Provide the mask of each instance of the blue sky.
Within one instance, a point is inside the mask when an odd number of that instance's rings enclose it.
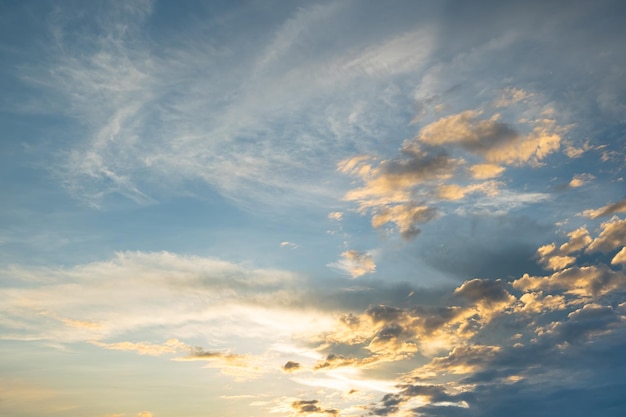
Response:
[[[624,184],[626,103],[625,8],[619,1],[517,2],[475,1],[307,1],[177,2],[145,1],[6,1],[0,3],[0,199],[0,415],[20,417],[327,416],[622,416],[626,341],[626,188]]]

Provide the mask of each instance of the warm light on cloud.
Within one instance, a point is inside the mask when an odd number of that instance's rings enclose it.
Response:
[[[354,278],[360,277],[365,274],[370,274],[376,272],[376,265],[371,254],[367,252],[363,252],[355,250],[349,250],[341,254],[343,259],[328,265],[343,270],[348,273]]]
[[[342,220],[343,216],[343,212],[332,212],[328,214],[328,218],[331,220],[338,221]]]
[[[470,167],[470,171],[473,177],[473,178],[481,180],[482,179],[487,179],[499,177],[505,170],[505,168],[499,165],[489,164],[477,164]]]
[[[388,223],[393,223],[397,225],[402,236],[406,239],[410,239],[416,236],[420,233],[419,224],[428,222],[436,216],[436,210],[431,207],[425,206],[420,206],[409,203],[404,205],[398,205],[390,207],[382,207],[376,211],[372,218],[372,226],[378,228],[383,226]]]
[[[533,96],[532,94],[520,88],[511,87],[507,87],[502,93],[502,95],[495,101],[494,105],[497,107],[507,107],[516,103],[521,102]]]
[[[136,343],[130,342],[125,342],[107,343],[96,341],[92,341],[91,343],[97,346],[105,349],[127,351],[134,351],[141,355],[159,356],[161,355],[175,353],[188,347],[185,344],[176,339],[171,339],[162,344],[154,344],[146,342],[140,342]]]
[[[623,4],[617,0],[552,2],[309,1],[303,2],[170,2],[150,0],[96,2],[40,1],[2,2],[0,20],[0,125],[0,202],[0,414],[12,417],[149,417],[186,416],[381,417],[624,416],[626,352],[626,150],[624,143],[626,40]]]
[[[626,219],[619,219],[615,217],[601,225],[602,230],[598,237],[591,242],[586,249],[586,252],[608,252],[621,247],[626,241]]]
[[[581,187],[589,183],[595,179],[595,176],[594,176],[590,174],[576,174],[569,183],[568,185],[572,188],[576,188]]]
[[[593,219],[609,216],[618,213],[626,213],[626,198],[615,203],[610,204],[598,209],[585,210],[583,213],[584,215]]]
[[[626,265],[626,247],[624,247],[615,255],[611,262],[613,264],[619,264]]]

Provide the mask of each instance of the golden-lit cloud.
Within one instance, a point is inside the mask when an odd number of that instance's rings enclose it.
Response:
[[[338,409],[326,408],[322,408],[319,400],[298,400],[291,403],[291,407],[293,411],[292,415],[297,416],[301,415],[308,416],[336,416],[340,414],[340,412]]]
[[[343,212],[332,212],[328,214],[328,218],[331,220],[338,221],[342,220],[343,216]]]
[[[601,225],[602,230],[598,237],[593,240],[586,249],[586,252],[609,252],[615,249],[622,247],[626,241],[626,219],[619,219],[615,217]]]
[[[499,177],[505,170],[505,168],[499,165],[491,164],[477,164],[470,167],[469,169],[473,178],[481,180]]]
[[[579,174],[575,175],[569,183],[569,187],[574,188],[582,187],[583,186],[589,183],[595,179],[595,176],[589,174],[583,173],[585,174]]]
[[[388,223],[394,223],[398,228],[402,236],[406,239],[410,239],[418,235],[420,232],[418,225],[429,221],[436,217],[436,210],[432,207],[416,205],[412,203],[390,206],[382,206],[374,211],[371,222],[373,227],[378,228]]]
[[[544,295],[543,291],[538,291],[534,292],[528,292],[521,295],[519,299],[519,304],[516,308],[516,311],[528,314],[539,314],[552,311],[565,309],[567,306],[566,298],[562,295],[551,295],[553,294]]]
[[[354,278],[367,274],[374,273],[376,270],[376,265],[372,256],[371,253],[354,250],[350,250],[342,253],[341,255],[343,259],[328,265],[340,269],[350,274]]]
[[[539,263],[549,270],[555,271],[564,269],[569,266],[573,265],[577,258],[569,255],[584,250],[592,241],[588,231],[585,226],[583,226],[567,234],[569,241],[564,243],[557,248],[554,242],[548,245],[541,246],[537,251],[537,255],[539,259]]]
[[[438,187],[438,197],[443,200],[460,200],[466,197],[468,194],[481,193],[488,197],[493,197],[498,195],[500,187],[504,184],[497,181],[488,181],[480,183],[472,184],[464,187],[454,184],[447,184]]]
[[[626,213],[626,198],[619,201],[605,206],[598,209],[585,210],[582,214],[593,219],[601,217],[609,216],[613,214],[620,213]]]
[[[613,264],[619,264],[626,265],[626,247],[623,247],[614,257],[611,262]]]
[[[480,371],[484,369],[497,353],[501,351],[501,347],[497,346],[479,345],[463,345],[454,347],[446,356],[436,357],[432,359],[429,363],[413,371],[412,375],[424,377],[428,375],[433,376],[444,374],[452,374],[459,375],[468,374]]]
[[[147,342],[139,342],[135,343],[131,342],[126,342],[106,343],[98,341],[92,341],[91,343],[97,346],[105,349],[127,351],[135,352],[141,355],[158,356],[175,353],[187,349],[188,346],[176,339],[171,339],[162,344],[155,344]]]
[[[550,119],[540,119],[534,122],[529,134],[521,134],[509,125],[499,121],[500,116],[495,114],[489,118],[480,118],[484,112],[476,110],[468,110],[457,114],[444,117],[424,127],[417,136],[418,141],[431,145],[457,145],[473,153],[483,156],[486,161],[491,164],[503,164],[516,165],[527,164],[536,165],[547,156],[559,149],[561,140],[561,133],[563,129],[556,126],[555,121]]]
[[[442,211],[438,209],[440,203],[453,202],[462,206],[467,197],[484,202],[481,207],[506,207],[516,196],[504,188],[507,182],[492,180],[503,175],[507,165],[540,167],[544,159],[560,149],[562,136],[566,129],[547,116],[552,116],[554,112],[544,112],[534,119],[519,120],[517,126],[501,121],[502,116],[497,113],[487,116],[484,110],[467,110],[455,114],[444,116],[421,127],[416,136],[403,142],[398,156],[388,159],[362,155],[342,160],[337,166],[338,171],[358,179],[362,184],[347,191],[344,196],[345,200],[355,202],[360,213],[371,215],[373,228],[379,228],[392,223],[404,239],[411,239],[421,232],[419,225],[434,220]],[[519,89],[508,89],[506,93],[511,103],[524,100],[531,95]],[[576,177],[573,186],[579,186],[592,178],[588,173]],[[462,172],[459,168],[467,163],[466,157],[474,163]],[[465,155],[458,156],[459,151],[467,151]],[[466,212],[461,207],[457,213]]]
[[[596,297],[604,295],[614,291],[626,288],[626,277],[623,272],[611,270],[608,266],[601,264],[600,265],[577,267],[572,267],[555,273],[549,276],[543,277],[532,277],[527,274],[511,283],[515,288],[524,291],[545,291],[564,290],[568,293],[585,297]]]

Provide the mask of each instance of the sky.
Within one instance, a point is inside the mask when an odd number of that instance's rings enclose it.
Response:
[[[626,145],[626,5],[620,1],[401,1],[352,0],[330,1],[2,0],[0,10],[0,417],[406,417],[587,416],[626,416]]]

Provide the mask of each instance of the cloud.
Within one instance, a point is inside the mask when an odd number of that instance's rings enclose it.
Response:
[[[615,218],[601,224],[602,231],[599,236],[592,241],[587,248],[586,251],[591,253],[596,252],[609,252],[615,249],[622,247],[626,239],[626,219],[621,219]]]
[[[420,142],[432,145],[457,145],[471,152],[482,156],[489,164],[499,164],[520,165],[525,164],[538,165],[545,157],[559,149],[561,140],[561,128],[556,127],[554,120],[542,119],[534,122],[531,132],[525,135],[520,133],[507,124],[499,121],[498,113],[489,119],[479,119],[483,111],[469,110],[463,112],[442,118],[422,128],[416,139]]]
[[[137,414],[138,417],[153,417],[153,413],[149,411],[142,411]]]
[[[520,88],[510,87],[506,87],[503,92],[501,96],[495,101],[494,105],[497,107],[507,107],[517,103],[522,102],[526,100],[532,96],[532,94]]]
[[[599,209],[595,209],[583,211],[583,215],[594,219],[601,217],[605,217],[613,214],[620,213],[626,213],[626,198],[615,203],[610,204]]]
[[[437,214],[434,208],[426,206],[419,206],[412,203],[409,203],[404,205],[386,206],[376,209],[372,218],[372,226],[378,228],[390,222],[396,224],[403,238],[408,239],[414,238],[420,233],[419,224],[425,223],[435,218]]]
[[[186,340],[201,338],[205,340],[223,340],[229,336],[253,340],[271,339],[277,341],[302,331],[303,326],[313,329],[327,326],[331,319],[322,311],[304,313],[303,306],[316,304],[310,294],[304,297],[300,289],[303,278],[290,272],[268,269],[258,269],[213,258],[187,256],[166,252],[120,252],[111,259],[68,267],[41,268],[16,265],[0,270],[0,275],[12,284],[0,289],[0,295],[4,301],[0,322],[4,339],[27,339],[48,341],[62,345],[85,341],[100,343],[104,348],[132,350],[149,354],[167,353],[176,346],[160,343],[164,338]],[[98,324],[87,326],[67,323],[68,316],[74,321]],[[48,282],[45,286],[31,285],[44,279]],[[67,293],[81,293],[80,297],[67,297]],[[133,341],[140,333],[142,342]]]
[[[328,218],[331,220],[338,221],[342,220],[343,216],[343,212],[332,212],[328,214]]]
[[[371,253],[354,250],[350,250],[342,253],[341,255],[343,259],[334,263],[329,264],[329,266],[334,267],[349,273],[354,279],[365,274],[375,273],[376,269],[376,265],[372,256]]]
[[[601,264],[595,266],[571,267],[555,273],[553,275],[545,277],[531,277],[527,275],[513,282],[513,286],[518,289],[524,291],[531,291],[544,290],[551,291],[560,289],[564,290],[568,293],[585,297],[592,297],[596,298],[609,293],[626,288],[626,277],[622,272],[612,270],[605,265]]]
[[[301,367],[301,365],[297,362],[291,361],[287,361],[282,367],[283,371],[289,373],[299,370]]]
[[[314,415],[329,415],[336,416],[340,414],[339,410],[330,408],[324,409],[320,406],[319,400],[298,400],[291,403],[291,407],[294,411],[294,415]]]
[[[592,240],[586,227],[583,226],[576,230],[568,233],[569,241],[557,248],[555,243],[542,246],[537,250],[537,255],[541,264],[545,267],[551,270],[561,270],[575,263],[576,257],[569,255],[583,250],[588,247]]]
[[[124,342],[108,343],[97,341],[92,341],[91,343],[97,346],[105,349],[127,351],[134,351],[141,355],[160,356],[166,354],[176,353],[182,349],[188,348],[185,344],[176,339],[171,339],[162,344],[155,344],[147,342],[140,342],[136,343],[130,342]]]
[[[626,247],[624,247],[617,253],[613,259],[612,258],[611,264],[619,264],[626,265]]]
[[[474,179],[485,179],[494,178],[500,176],[505,170],[505,168],[499,165],[491,164],[477,164],[470,167],[470,171]]]
[[[364,186],[347,192],[344,198],[349,201],[357,201],[361,212],[372,212],[372,226],[377,228],[389,223],[394,223],[403,237],[409,239],[415,237],[420,231],[418,224],[427,222],[435,218],[436,210],[432,207],[416,202],[415,188],[427,181],[448,178],[457,165],[456,161],[450,158],[444,152],[433,155],[411,146],[405,146],[403,150],[404,157],[390,160],[382,161],[376,166],[372,165],[371,160],[366,157],[356,157],[342,161],[337,167],[340,172],[358,176],[365,182]]]
[[[582,173],[584,174],[576,174],[568,184],[570,188],[578,188],[583,186],[589,183],[595,179],[595,176],[587,173]]]
[[[374,306],[359,314],[346,314],[341,317],[335,329],[317,340],[317,350],[327,354],[313,366],[315,371],[321,373],[396,370],[392,363],[400,363],[404,373],[397,381],[396,390],[386,394],[366,408],[370,414],[384,416],[415,412],[444,416],[490,414],[490,408],[485,404],[487,393],[530,386],[544,386],[551,392],[554,375],[570,375],[572,359],[579,361],[575,368],[593,375],[600,375],[587,360],[602,361],[603,366],[610,366],[611,359],[602,360],[598,355],[598,350],[617,342],[611,352],[617,352],[623,344],[617,341],[626,330],[626,303],[622,303],[626,280],[622,271],[600,263],[569,267],[545,276],[531,276],[527,274],[510,282],[500,279],[472,279],[464,282],[442,300],[445,305]],[[594,240],[585,226],[566,234],[564,243],[544,245],[538,251],[540,263],[557,253],[574,258],[576,263],[586,258],[585,249],[612,228],[606,224]],[[579,382],[572,381],[569,386],[576,386]]]

